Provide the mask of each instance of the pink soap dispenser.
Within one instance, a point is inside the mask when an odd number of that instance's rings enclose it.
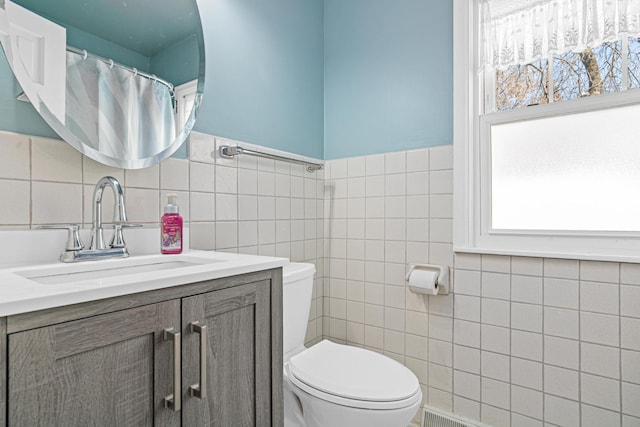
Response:
[[[183,218],[179,214],[179,209],[177,203],[177,194],[167,194],[168,202],[164,209],[164,214],[161,219],[161,250],[162,254],[180,254],[182,251]]]

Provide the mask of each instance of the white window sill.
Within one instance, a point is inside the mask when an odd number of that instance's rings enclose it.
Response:
[[[546,251],[502,249],[492,248],[481,248],[475,247],[473,248],[461,246],[453,246],[454,253],[482,254],[487,255],[496,255],[522,257],[569,259],[595,261],[633,263],[640,263],[640,254],[635,253],[623,254],[607,254],[583,252],[576,252],[564,251],[560,252]]]

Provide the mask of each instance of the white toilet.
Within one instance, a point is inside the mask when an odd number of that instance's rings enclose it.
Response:
[[[422,395],[418,379],[409,369],[392,359],[369,350],[337,344],[325,340],[307,349],[304,343],[311,301],[315,268],[314,264],[292,263],[283,268],[284,362],[284,395],[285,427],[407,427],[421,405]]]

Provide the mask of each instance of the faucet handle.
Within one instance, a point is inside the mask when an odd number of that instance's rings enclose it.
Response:
[[[124,239],[123,232],[123,228],[140,228],[144,226],[141,224],[136,224],[125,222],[116,222],[113,224],[114,230],[113,237],[110,244],[110,248],[125,248],[126,246]]]
[[[42,225],[35,227],[38,229],[65,229],[69,231],[65,251],[78,251],[84,249],[84,244],[81,239],[79,232],[80,228],[78,224],[55,224],[51,225]]]

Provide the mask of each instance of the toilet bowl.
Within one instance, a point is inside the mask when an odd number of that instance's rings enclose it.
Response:
[[[315,268],[312,264],[293,263],[283,268],[284,360],[284,395],[285,427],[406,427],[419,409],[422,398],[420,386],[416,377],[408,368],[394,360],[369,350],[338,344],[325,340],[309,348],[304,348],[304,340],[311,301]]]

